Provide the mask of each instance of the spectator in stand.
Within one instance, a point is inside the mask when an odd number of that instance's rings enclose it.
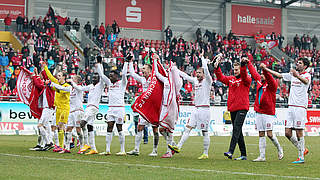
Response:
[[[85,68],[86,70],[89,66],[89,58],[91,49],[89,44],[87,44],[85,48],[83,50],[85,61]]]
[[[89,35],[90,40],[92,36],[91,35],[91,25],[89,21],[88,21],[86,25],[84,27],[85,32],[88,37]]]
[[[34,17],[30,20],[29,25],[30,29],[31,27],[31,31],[35,29],[37,24],[37,21],[35,17]]]
[[[108,24],[106,27],[106,33],[107,37],[110,35],[113,30],[111,26]]]
[[[116,41],[117,36],[115,33],[114,35],[112,31],[111,33],[108,37],[109,45],[109,47],[112,51],[114,44],[115,40]]]
[[[316,50],[318,41],[318,39],[315,34],[312,39],[312,41],[313,49]]]
[[[202,33],[200,27],[198,27],[198,30],[197,28],[195,35],[196,33],[196,41],[199,42],[202,40]]]
[[[22,32],[23,25],[24,21],[24,18],[23,18],[21,13],[19,13],[18,17],[16,19],[17,28],[17,32]]]
[[[306,38],[305,37],[306,45],[305,49],[306,49],[310,50],[311,48],[311,38],[308,34]]]
[[[11,24],[12,20],[10,16],[10,14],[9,12],[4,20],[5,26],[5,31],[10,31],[11,29]]]
[[[14,67],[14,69],[19,66],[21,65],[21,60],[22,60],[18,55],[16,52],[12,58],[11,57],[11,62],[9,63],[13,62],[12,63]]]
[[[278,48],[281,49],[282,49],[282,45],[284,40],[284,38],[281,33],[279,33],[277,38],[278,40]]]
[[[8,82],[9,90],[12,91],[15,89],[16,85],[16,82],[17,78],[16,80],[15,75],[12,75]]]
[[[53,21],[55,18],[55,14],[54,10],[51,5],[50,3],[49,6],[47,15],[49,18],[50,16]]]
[[[298,34],[296,34],[296,37],[295,35],[293,42],[294,40],[294,48],[298,48],[300,51],[301,47],[301,42],[298,36]]]
[[[71,27],[71,21],[69,17],[68,17],[64,24],[65,27],[67,31],[70,31]]]
[[[29,56],[30,52],[27,42],[25,42],[23,47],[22,47],[21,51],[24,57],[25,57]]]
[[[24,16],[23,21],[23,32],[28,32],[28,24],[29,26],[28,17],[26,16]]]
[[[304,33],[302,37],[301,36],[301,41],[302,49],[305,50],[307,46],[306,37],[306,36]]]
[[[0,56],[0,64],[2,67],[1,68],[2,72],[4,72],[6,65],[7,67],[9,63],[9,59],[7,55],[5,54],[7,53],[3,51],[2,54],[2,56]]]
[[[5,81],[7,84],[9,80],[12,75],[11,71],[8,65],[5,70]]]
[[[167,27],[164,32],[165,32],[166,40],[166,44],[171,44],[171,39],[173,35],[172,30],[171,31],[170,26],[167,26]]]
[[[99,33],[99,30],[98,25],[95,25],[95,26],[92,31],[92,35],[94,40],[96,40]]]
[[[58,39],[60,37],[59,34],[60,36],[59,29],[59,25],[61,24],[58,18],[55,18],[54,22],[55,34],[55,35]]]
[[[50,57],[47,59],[48,68],[50,71],[52,73],[55,67],[55,63],[52,56],[48,56]]]
[[[74,30],[79,31],[80,27],[80,23],[76,17],[73,23],[72,22],[73,29],[76,29]]]
[[[113,33],[117,35],[120,33],[119,27],[116,21],[114,20],[113,24],[112,25]]]
[[[104,23],[101,23],[100,27],[99,28],[99,33],[103,35],[104,37],[105,33],[105,30]]]

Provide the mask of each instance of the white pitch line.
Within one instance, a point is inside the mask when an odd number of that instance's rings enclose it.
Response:
[[[161,168],[175,170],[185,171],[202,172],[208,172],[225,174],[240,175],[256,176],[269,177],[279,178],[296,179],[305,179],[320,180],[320,177],[317,178],[300,176],[284,176],[272,174],[261,174],[257,173],[241,172],[225,171],[221,170],[207,169],[200,169],[186,168],[182,168],[166,166],[151,165],[145,164],[139,164],[119,163],[115,163],[100,161],[81,160],[75,159],[54,158],[47,157],[43,157],[27,156],[23,155],[13,154],[0,153],[0,155],[4,156],[17,157],[35,159],[42,159],[59,161],[76,162],[84,163],[99,164],[106,164],[112,166],[124,166],[122,165],[129,166],[143,167],[150,168]]]

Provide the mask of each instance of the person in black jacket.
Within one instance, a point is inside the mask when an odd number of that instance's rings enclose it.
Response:
[[[24,21],[24,19],[21,13],[20,13],[18,17],[16,19],[17,28],[17,32],[22,32],[23,25]]]
[[[91,40],[91,26],[89,20],[86,25],[84,27],[87,37],[88,35]]]

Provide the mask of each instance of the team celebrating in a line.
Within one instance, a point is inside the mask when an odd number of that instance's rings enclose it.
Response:
[[[152,56],[153,64],[145,64],[142,69],[144,75],[140,76],[134,72],[132,57],[129,55],[124,63],[121,74],[117,71],[112,71],[106,76],[103,71],[102,58],[98,56],[95,68],[96,72],[93,77],[92,84],[82,85],[81,75],[73,75],[69,80],[66,72],[58,72],[56,76],[52,75],[45,62],[41,62],[42,70],[39,74],[36,68],[31,77],[34,84],[33,93],[33,99],[38,107],[43,110],[38,122],[39,137],[37,146],[30,150],[45,151],[54,148],[53,152],[64,153],[71,153],[70,149],[75,146],[72,139],[73,133],[77,136],[80,148],[78,154],[93,155],[91,154],[111,155],[111,144],[115,125],[120,143],[120,151],[115,154],[119,156],[132,155],[139,156],[144,127],[151,124],[153,131],[153,149],[149,156],[158,156],[159,133],[165,138],[168,151],[160,157],[165,158],[171,158],[176,153],[181,153],[183,145],[188,139],[193,128],[201,130],[203,137],[203,153],[198,159],[209,159],[210,136],[208,131],[210,119],[210,94],[213,81],[209,71],[208,65],[213,66],[217,80],[229,87],[228,95],[227,108],[230,112],[233,130],[229,148],[224,154],[227,158],[237,160],[247,160],[247,152],[242,127],[249,109],[249,90],[253,79],[256,86],[257,95],[254,104],[254,109],[256,113],[256,129],[259,133],[259,155],[253,162],[266,161],[266,134],[276,148],[279,160],[284,159],[284,151],[273,131],[273,123],[276,117],[275,113],[277,82],[273,76],[291,82],[287,114],[285,121],[285,135],[298,150],[298,159],[291,163],[305,163],[304,157],[309,151],[305,148],[304,133],[308,100],[308,90],[311,80],[311,75],[306,71],[309,66],[309,61],[305,58],[298,59],[295,69],[291,69],[289,73],[279,73],[269,69],[262,62],[259,68],[261,72],[259,72],[246,57],[242,57],[241,61],[233,64],[234,76],[224,76],[219,66],[223,57],[219,54],[212,60],[206,59],[202,51],[201,58],[201,66],[195,71],[197,76],[193,77],[181,71],[172,63],[164,73],[160,73],[159,67],[162,67],[159,61],[159,56],[155,54]],[[147,92],[152,79],[153,74],[163,86],[163,91],[158,123],[152,123],[143,115],[139,116],[139,120],[135,136],[134,149],[128,152],[125,151],[125,135],[122,127],[125,120],[125,105],[124,98],[129,75],[142,84],[143,92]],[[182,79],[191,82],[194,87],[194,109],[178,144],[173,141],[173,130],[178,117],[175,112],[179,110],[178,104],[179,94]],[[109,99],[107,117],[106,150],[98,154],[95,144],[94,121],[99,109],[100,100],[106,86]],[[88,92],[87,107],[83,108],[83,92]],[[232,158],[237,144],[241,153],[240,157]]]

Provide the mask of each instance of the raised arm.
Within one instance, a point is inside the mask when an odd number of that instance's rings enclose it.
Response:
[[[273,90],[275,92],[277,89],[277,83],[276,81],[269,72],[264,69],[263,71],[264,77],[265,75],[265,80],[267,83],[269,88]]]
[[[194,83],[195,80],[196,79],[190,76],[184,72],[183,72],[178,69],[177,69],[179,74],[183,79],[188,81],[192,83]]]
[[[75,82],[71,81],[70,80],[72,87],[74,87],[76,90],[81,91],[89,91],[90,87],[90,85],[86,86],[77,85]]]
[[[161,82],[165,83],[165,82],[169,80],[158,72],[158,68],[157,59],[154,59],[153,64],[154,64],[154,68],[155,68],[154,72],[156,76]]]
[[[123,66],[122,73],[122,83],[125,84],[127,83],[127,76],[126,78],[128,71],[128,62],[125,62]]]
[[[52,81],[50,86],[53,87],[58,90],[68,92],[70,93],[72,91],[72,87],[70,86],[62,86],[53,82]]]
[[[268,68],[265,68],[266,72],[267,71],[278,78],[283,78],[283,74],[281,74]]]
[[[144,83],[145,79],[146,78],[142,77],[135,73],[133,66],[133,62],[130,62],[129,65],[129,72],[132,77],[140,83]]]
[[[250,86],[251,84],[252,79],[250,78],[247,72],[247,67],[245,65],[241,65],[240,70],[240,77],[246,86]]]
[[[228,86],[229,86],[229,81],[231,78],[232,77],[223,75],[220,67],[218,67],[218,68],[214,70],[214,72],[217,77],[218,81],[219,81]]]
[[[251,61],[248,61],[247,68],[248,66],[249,71],[253,78],[256,82],[261,82],[261,77],[252,64]]]
[[[58,80],[53,76],[46,65],[45,64],[44,69],[45,71],[47,76],[51,82],[52,81],[54,83],[59,84]]]
[[[109,85],[110,87],[111,83],[110,79],[106,76],[104,75],[103,71],[102,64],[98,63],[96,67],[97,73],[98,73],[100,77],[100,81],[101,80],[105,83],[106,83],[108,87]]]
[[[202,68],[203,68],[206,81],[212,81],[212,78],[209,71],[208,67],[207,63],[208,65],[208,59],[205,59],[202,55],[201,61],[202,59]]]

